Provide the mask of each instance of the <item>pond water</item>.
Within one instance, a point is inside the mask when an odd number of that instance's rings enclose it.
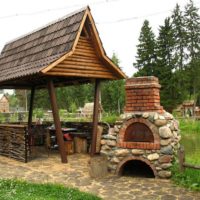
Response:
[[[182,136],[181,143],[184,147],[186,155],[186,159],[188,158],[190,159],[191,157],[191,159],[200,158],[200,134],[198,133],[193,133],[189,134],[183,134]],[[200,159],[197,159],[199,160],[200,160]]]

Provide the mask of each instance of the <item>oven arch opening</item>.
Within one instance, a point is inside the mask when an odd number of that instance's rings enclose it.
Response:
[[[146,124],[138,122],[135,122],[128,126],[125,132],[124,139],[125,142],[149,142],[153,143],[154,141],[154,137],[152,132],[148,126]]]
[[[120,176],[126,176],[137,177],[152,178],[156,178],[157,176],[157,172],[154,166],[147,160],[143,158],[139,158],[133,156],[126,158],[120,162],[116,171],[116,174]]]

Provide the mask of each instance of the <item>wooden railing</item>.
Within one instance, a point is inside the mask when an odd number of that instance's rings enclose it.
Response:
[[[185,147],[181,146],[178,152],[179,164],[179,168],[181,172],[184,172],[185,168],[189,168],[196,169],[200,170],[200,165],[196,165],[190,164],[185,162],[185,153],[184,148]]]

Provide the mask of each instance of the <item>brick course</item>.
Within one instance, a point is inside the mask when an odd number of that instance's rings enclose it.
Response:
[[[138,112],[150,111],[162,113],[163,112],[163,108],[160,104],[160,85],[158,82],[158,78],[151,76],[149,77],[140,77],[127,79],[125,88],[126,90],[126,101],[125,112]]]

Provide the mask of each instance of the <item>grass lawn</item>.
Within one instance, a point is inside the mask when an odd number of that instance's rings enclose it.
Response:
[[[50,184],[41,184],[29,183],[24,181],[12,180],[13,179],[9,180],[0,179],[0,200],[100,200],[101,198],[94,196],[94,195],[82,192],[76,189],[68,188],[65,187],[60,185]]]
[[[179,170],[179,168],[178,164],[174,164],[173,169],[173,176],[172,178],[176,184],[183,186],[190,189],[200,191],[200,170],[186,168],[184,172],[182,174]],[[182,136],[193,137],[195,141],[196,139],[196,144],[190,144],[190,142],[186,140],[186,144],[189,145],[197,145],[199,148],[200,144],[199,142],[200,132],[200,121],[196,121],[188,119],[185,120],[180,120],[180,126],[181,134]],[[187,153],[187,150],[186,152],[186,162],[192,164],[200,165],[200,158],[199,151]]]

